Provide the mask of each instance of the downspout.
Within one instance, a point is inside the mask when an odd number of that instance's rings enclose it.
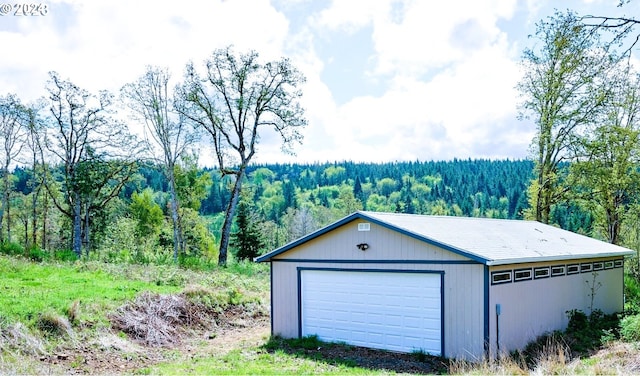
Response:
[[[501,306],[500,304],[496,304],[495,311],[496,309],[496,349],[497,347],[496,353],[498,357],[500,353],[500,344],[499,337],[500,339],[499,332],[499,317],[501,313]]]
[[[484,302],[483,307],[484,315],[484,326],[483,330],[484,348],[485,357],[490,359],[490,318],[489,314],[490,294],[490,278],[489,267],[485,263],[484,268]]]

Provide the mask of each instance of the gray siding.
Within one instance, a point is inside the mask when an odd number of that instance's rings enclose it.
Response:
[[[593,310],[598,309],[608,314],[623,311],[623,267],[596,271],[595,284],[593,272],[589,272],[509,283],[491,286],[489,308],[491,349],[494,354],[497,350],[496,315],[496,304],[501,304],[501,313],[499,317],[499,329],[500,351],[509,351],[522,348],[529,342],[545,332],[566,329],[568,322],[567,311],[578,309],[589,315],[591,311],[591,285],[595,287]],[[489,268],[493,271],[566,264],[562,262],[547,262],[549,263],[521,264]],[[569,260],[568,264],[582,263],[612,259]]]
[[[413,270],[444,271],[444,355],[448,357],[469,357],[469,354],[482,354],[484,343],[484,266],[461,256],[414,239],[406,235],[371,223],[371,231],[361,232],[357,231],[357,223],[363,221],[355,221],[276,257],[272,262],[272,316],[273,334],[291,338],[299,336],[298,289],[298,267],[310,267],[340,269]],[[355,245],[359,243],[367,243],[370,247],[367,251],[361,251]]]
[[[481,359],[485,354],[485,345],[487,340],[492,354],[496,355],[497,347],[496,303],[502,305],[499,320],[501,351],[508,351],[521,348],[541,333],[565,328],[568,322],[566,311],[578,309],[588,314],[591,308],[590,283],[594,281],[592,272],[492,285],[490,281],[491,272],[524,268],[609,260],[614,258],[606,258],[505,265],[488,267],[462,255],[416,239],[408,234],[371,223],[369,231],[358,231],[358,224],[365,220],[359,219],[345,224],[273,257],[272,262],[272,334],[290,338],[299,337],[299,268],[390,270],[423,270],[443,272],[443,326],[444,356],[452,358]],[[593,307],[609,314],[623,309],[623,268],[597,270]],[[366,243],[370,246],[365,252],[355,246],[360,243]]]

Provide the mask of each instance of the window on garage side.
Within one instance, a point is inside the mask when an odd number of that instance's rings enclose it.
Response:
[[[551,276],[553,277],[557,276],[561,276],[565,275],[566,268],[565,265],[556,265],[551,267]]]
[[[593,269],[593,264],[591,263],[581,263],[580,266],[580,271],[583,273],[587,272],[591,272]]]
[[[571,274],[575,274],[580,272],[580,268],[579,264],[569,264],[571,265],[567,265],[567,271],[566,269],[567,275]]]
[[[534,269],[534,279],[547,278],[550,276],[550,267],[546,266],[548,267],[538,267]]]
[[[491,273],[491,281],[492,285],[512,282],[512,274],[511,270],[506,270],[508,271],[496,271]]]
[[[531,280],[532,278],[532,270],[533,269],[530,268],[526,269],[519,269],[514,271],[514,279],[517,283],[517,281]]]

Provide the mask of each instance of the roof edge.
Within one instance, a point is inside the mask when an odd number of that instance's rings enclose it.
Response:
[[[543,257],[514,258],[508,259],[492,260],[487,262],[487,266],[495,266],[515,264],[528,263],[541,262],[569,260],[575,260],[591,258],[603,258],[619,256],[630,257],[637,252],[630,250],[629,251],[611,252],[603,253],[595,255],[591,254],[567,255],[562,255]]]
[[[273,257],[283,253],[297,246],[331,231],[339,227],[356,219],[366,217],[359,210],[331,224],[317,230],[309,234],[282,246],[264,255],[254,258],[254,262],[265,262],[270,261]]]
[[[356,219],[363,219],[371,222],[391,230],[396,231],[413,238],[444,249],[482,264],[488,265],[492,260],[487,259],[475,254],[463,250],[445,243],[440,242],[436,240],[416,233],[389,223],[369,215],[363,211],[357,211],[333,223],[294,241],[289,243],[253,260],[256,262],[268,262],[274,257],[283,253],[304,243],[327,233]]]

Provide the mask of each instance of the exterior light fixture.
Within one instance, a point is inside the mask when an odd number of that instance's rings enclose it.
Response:
[[[362,251],[364,251],[368,249],[369,247],[370,246],[366,243],[359,243],[361,244],[357,244],[356,247]]]

